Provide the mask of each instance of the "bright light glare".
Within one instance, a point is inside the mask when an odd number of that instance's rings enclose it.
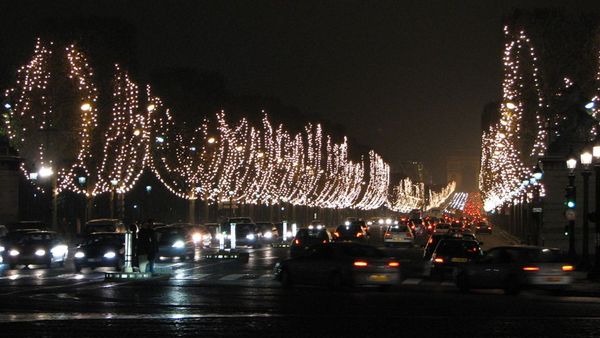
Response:
[[[79,251],[75,253],[74,257],[77,258],[84,258],[85,256],[85,254],[83,252]]]
[[[192,239],[195,244],[199,243],[202,239],[202,237],[200,233],[195,233],[192,235]]]
[[[106,252],[103,256],[105,257],[103,258],[111,259],[116,257],[116,253],[112,251],[110,251]]]
[[[83,103],[80,107],[81,110],[84,111],[91,111],[92,107],[91,104],[87,103]]]
[[[12,249],[14,250],[10,250],[9,253],[10,256],[18,256],[20,254],[19,251]]]
[[[38,256],[44,256],[46,253],[46,251],[42,249],[39,249],[35,251],[35,255]]]
[[[255,239],[255,235],[253,234],[248,234],[247,236],[246,234],[246,239],[250,240],[254,240]]]
[[[593,109],[595,105],[596,104],[592,101],[588,103],[585,106],[586,109]]]
[[[42,166],[39,171],[38,173],[40,177],[45,178],[50,176],[54,173],[52,168],[50,167],[48,167]]]
[[[186,245],[185,244],[183,241],[179,240],[177,241],[175,241],[172,245],[173,248],[182,248]]]
[[[52,255],[55,257],[60,257],[66,255],[68,251],[68,247],[65,245],[57,245],[50,250]]]
[[[264,236],[265,238],[270,239],[271,239],[273,235],[272,232],[269,231],[265,233]]]

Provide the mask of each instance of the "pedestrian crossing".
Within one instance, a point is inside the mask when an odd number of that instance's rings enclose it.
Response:
[[[184,270],[173,270],[170,280],[174,282],[198,282],[204,284],[233,284],[237,283],[248,284],[254,283],[264,285],[278,284],[272,271],[256,271],[245,273],[200,273],[196,271]],[[18,282],[47,281],[100,281],[104,280],[104,273],[95,271],[87,273],[68,273],[52,274],[31,272],[25,273],[20,273],[16,272],[8,275],[0,276],[0,285],[18,281]],[[400,282],[400,286],[413,287],[422,286],[447,288],[448,287],[455,287],[455,282],[446,280],[444,281],[412,277],[404,279]]]

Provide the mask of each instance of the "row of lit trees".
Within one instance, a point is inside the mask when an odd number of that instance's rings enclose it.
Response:
[[[324,133],[320,124],[309,124],[299,133],[290,133],[281,125],[273,126],[265,114],[259,126],[252,125],[246,118],[231,124],[222,111],[212,118],[204,118],[196,129],[189,131],[179,127],[168,107],[147,86],[144,91],[116,64],[109,103],[101,104],[98,90],[94,83],[94,73],[85,56],[73,46],[55,53],[53,43],[45,44],[38,39],[32,60],[18,71],[16,87],[6,91],[5,131],[24,159],[21,169],[26,176],[34,182],[41,178],[52,177],[54,197],[63,191],[71,191],[91,197],[108,192],[122,195],[132,189],[145,169],[149,168],[168,190],[180,197],[192,201],[199,199],[209,202],[233,201],[245,204],[265,204],[286,203],[311,207],[373,209],[386,205],[397,211],[435,207],[442,203],[455,188],[451,185],[439,192],[430,192],[429,205],[415,204],[415,200],[424,201],[423,183],[402,182],[390,193],[390,167],[374,150],[359,161],[350,160],[347,140],[337,143]]]

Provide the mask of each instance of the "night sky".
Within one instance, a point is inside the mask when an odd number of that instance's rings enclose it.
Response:
[[[306,113],[337,121],[345,126],[348,134],[379,152],[390,162],[411,159],[424,161],[438,182],[444,175],[444,154],[460,148],[478,156],[480,143],[480,116],[484,105],[501,97],[502,18],[517,8],[551,7],[562,6],[584,10],[600,8],[597,1],[265,1],[47,1],[44,6],[35,1],[4,1],[0,4],[3,20],[0,34],[4,64],[24,63],[33,46],[33,22],[48,17],[56,18],[91,15],[124,18],[136,28],[139,72],[148,73],[163,67],[183,66],[219,72],[225,77],[229,90],[240,95],[259,95],[276,97]]]

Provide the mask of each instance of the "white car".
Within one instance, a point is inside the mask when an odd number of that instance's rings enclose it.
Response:
[[[412,246],[414,243],[414,236],[409,226],[405,224],[398,224],[394,225],[388,226],[384,234],[384,244],[386,247],[398,245],[405,245]]]

